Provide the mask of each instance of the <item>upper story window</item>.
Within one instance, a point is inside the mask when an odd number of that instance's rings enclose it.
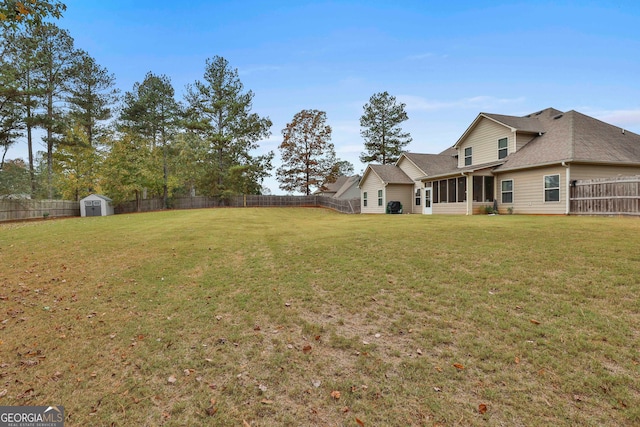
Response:
[[[545,202],[560,202],[560,175],[545,175],[544,178],[544,190],[545,194],[544,198]]]
[[[508,156],[508,138],[503,138],[498,140],[498,159],[502,159]]]
[[[465,166],[473,165],[472,164],[472,147],[466,147],[464,151],[464,162]]]

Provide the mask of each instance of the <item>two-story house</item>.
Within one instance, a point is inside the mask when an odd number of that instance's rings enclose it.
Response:
[[[360,184],[363,213],[385,212],[373,209],[364,202],[365,194],[377,194],[376,203],[384,205],[389,200],[400,200],[412,207],[404,212],[435,214],[474,214],[484,212],[485,206],[497,205],[500,212],[536,214],[568,214],[570,187],[575,180],[640,174],[640,136],[574,111],[563,112],[550,108],[523,117],[480,113],[451,149],[437,155],[405,153],[395,165],[385,165],[386,175],[399,176],[403,174],[414,183],[386,181],[374,173],[381,165],[369,165]],[[392,194],[384,190],[390,185],[395,189]],[[406,190],[400,195],[398,186]]]

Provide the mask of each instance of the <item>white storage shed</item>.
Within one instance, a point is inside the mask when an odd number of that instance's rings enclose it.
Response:
[[[82,217],[89,216],[105,216],[114,214],[114,210],[111,199],[105,196],[96,194],[92,194],[80,200],[80,211]]]

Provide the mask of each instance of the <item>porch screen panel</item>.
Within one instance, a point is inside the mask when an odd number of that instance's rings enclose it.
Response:
[[[473,201],[476,202],[480,202],[484,201],[483,196],[483,177],[481,176],[473,176]]]
[[[440,182],[439,180],[440,192],[440,202],[444,202],[445,204],[448,200],[447,199],[447,180],[441,180]]]
[[[490,202],[494,201],[494,177],[492,176],[485,176],[484,179],[485,197],[485,201]]]
[[[456,198],[456,178],[453,178],[448,180],[448,201],[452,203],[455,203],[457,199]]]
[[[464,202],[467,200],[466,193],[467,181],[466,177],[461,177],[459,178],[458,179],[457,200],[459,202]]]

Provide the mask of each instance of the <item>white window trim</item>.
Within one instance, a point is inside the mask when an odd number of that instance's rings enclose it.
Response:
[[[497,151],[497,156],[498,160],[500,160],[506,158],[509,154],[509,138],[507,137],[503,137],[505,138],[498,138],[497,145],[498,150]],[[500,146],[500,141],[502,140],[506,140],[507,142],[506,147],[501,149]],[[502,158],[500,158],[500,151],[502,150],[506,150],[506,156]]]
[[[515,180],[511,179],[500,180],[500,200],[502,204],[514,204],[515,196],[515,190],[514,181]],[[508,181],[512,182],[511,183],[511,191],[503,191],[503,185],[502,187],[503,182],[507,182]],[[511,202],[503,202],[503,194],[506,193],[511,193]]]
[[[468,166],[473,164],[473,152],[472,147],[465,147],[464,150],[463,155],[464,153],[463,159],[464,157],[464,166]],[[470,160],[469,164],[467,164],[467,158],[471,159]],[[471,151],[469,155],[466,154],[467,152],[467,150]]]
[[[560,174],[551,174],[547,175],[544,175],[543,178],[542,182],[543,190],[543,203],[560,203],[561,201],[561,178]],[[546,178],[552,176],[558,176],[558,187],[552,187],[548,188],[545,186],[546,182]],[[558,200],[554,200],[548,201],[546,199],[546,194],[547,190],[554,190],[557,189],[558,191]]]

